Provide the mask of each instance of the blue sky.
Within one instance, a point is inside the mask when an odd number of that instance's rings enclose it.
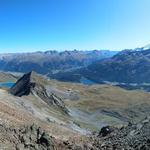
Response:
[[[145,45],[150,42],[150,0],[0,0],[0,52],[10,52],[33,51],[56,49],[60,50],[71,49],[84,49],[82,50],[91,49],[102,49],[121,50],[127,48],[134,48],[139,47]]]

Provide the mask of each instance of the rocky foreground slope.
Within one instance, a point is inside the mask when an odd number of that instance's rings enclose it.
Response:
[[[75,150],[149,150],[150,148],[150,118],[148,117],[145,118],[145,119],[141,121],[136,124],[130,124],[127,126],[123,126],[120,128],[116,128],[109,126],[107,126],[101,129],[99,133],[95,133],[95,135],[88,136],[88,137],[80,146],[75,144],[76,143],[72,144],[68,141],[63,143],[66,144],[66,148],[67,150],[70,146],[70,149]]]
[[[107,126],[102,128],[98,134],[98,132],[88,136],[83,139],[83,138],[78,137],[78,143],[76,139],[65,140],[58,140],[53,137],[52,137],[40,128],[35,125],[20,127],[22,128],[14,128],[6,126],[1,124],[0,129],[0,148],[8,150],[149,150],[150,148],[150,118],[148,117],[136,124],[131,124],[131,123],[127,126],[122,126],[121,128],[117,128],[109,126]]]
[[[54,142],[53,144],[54,138],[51,137],[39,127],[35,126],[34,124],[30,126],[26,126],[19,128],[17,128],[9,127],[3,124],[1,124],[0,129],[0,147],[1,149],[12,150],[22,150],[26,149],[31,150],[54,150]]]

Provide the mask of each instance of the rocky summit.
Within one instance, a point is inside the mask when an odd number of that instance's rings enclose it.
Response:
[[[63,112],[67,113],[68,112],[67,108],[66,108],[64,103],[61,98],[54,94],[49,92],[48,89],[50,87],[46,86],[43,82],[40,82],[40,76],[38,75],[34,72],[30,72],[28,73],[23,75],[10,90],[10,93],[14,95],[15,96],[19,96],[19,97],[27,95],[32,94],[41,99],[49,105],[60,108]]]

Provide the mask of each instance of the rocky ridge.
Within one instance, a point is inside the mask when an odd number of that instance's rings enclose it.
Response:
[[[10,90],[10,93],[15,96],[20,96],[18,97],[25,96],[31,94],[36,95],[34,96],[38,97],[48,104],[48,105],[53,106],[58,108],[62,111],[66,113],[68,112],[67,108],[66,108],[64,103],[61,98],[60,98],[56,95],[52,93],[49,93],[48,88],[44,83],[40,82],[39,81],[40,76],[38,75],[34,72],[30,72],[28,73],[23,75],[15,84]]]

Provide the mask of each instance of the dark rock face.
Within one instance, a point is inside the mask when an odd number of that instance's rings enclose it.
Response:
[[[112,129],[108,126],[104,126],[106,127],[103,127],[99,133],[99,136],[104,136],[102,137],[106,136],[112,132]]]
[[[68,112],[67,108],[66,108],[64,103],[61,98],[60,98],[56,95],[52,93],[49,93],[47,87],[46,87],[43,82],[43,85],[40,81],[40,79],[38,75],[34,72],[30,72],[28,73],[23,75],[10,90],[10,92],[12,95],[21,97],[22,96],[32,94],[37,96],[49,105],[52,106],[60,108],[63,112],[68,113]]]
[[[31,83],[31,76],[32,72],[30,72],[26,74],[18,80],[14,86],[10,89],[10,93],[16,96],[18,96],[29,95],[31,91],[31,87],[32,89],[35,85],[35,83]]]

